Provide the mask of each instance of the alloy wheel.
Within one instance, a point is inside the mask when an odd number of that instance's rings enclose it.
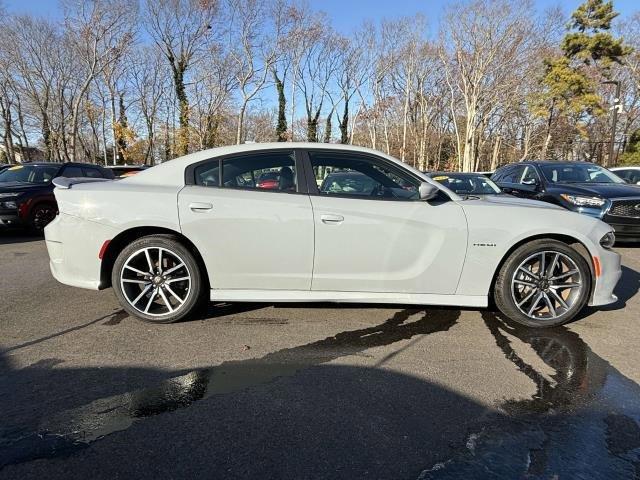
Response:
[[[43,230],[56,216],[56,211],[54,207],[48,206],[40,206],[35,210],[32,223],[34,228],[39,231]]]
[[[526,258],[516,269],[511,282],[511,294],[517,308],[527,317],[537,320],[551,320],[556,319],[569,312],[580,299],[584,285],[582,274],[575,261],[565,254],[557,251],[545,250],[534,254]]]
[[[136,310],[146,315],[153,316],[161,316],[173,313],[182,308],[190,293],[192,278],[186,263],[178,254],[164,247],[147,247],[138,250],[128,257],[123,266],[120,273],[120,285],[126,301]]]

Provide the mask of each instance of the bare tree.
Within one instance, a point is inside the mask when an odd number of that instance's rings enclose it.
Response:
[[[182,155],[188,153],[189,147],[189,102],[186,90],[186,75],[189,68],[205,52],[217,5],[216,0],[146,0],[145,23],[146,29],[165,56],[172,70],[175,94],[179,107],[179,121],[180,129],[178,133],[177,154]]]
[[[512,72],[517,70],[528,44],[533,26],[530,21],[532,14],[530,4],[524,3],[517,5],[506,0],[475,0],[468,4],[459,4],[451,8],[445,16],[441,45],[441,58],[447,73],[446,77],[452,96],[452,115],[455,124],[459,163],[462,171],[473,171],[477,164],[477,146],[480,123],[494,104],[495,95],[509,82]]]
[[[65,0],[63,4],[65,13],[65,36],[67,49],[72,52],[77,60],[77,73],[79,77],[79,86],[75,89],[71,105],[71,129],[69,158],[75,160],[77,156],[78,129],[82,102],[87,90],[96,77],[120,57],[131,44],[133,40],[133,32],[136,7],[136,3],[130,0]]]

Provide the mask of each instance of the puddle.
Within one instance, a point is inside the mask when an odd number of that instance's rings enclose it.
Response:
[[[432,467],[421,474],[420,479],[448,479],[489,477],[501,479],[522,478],[532,479],[595,478],[609,479],[620,478],[640,478],[640,387],[592,351],[579,335],[565,327],[538,330],[507,326],[492,314],[484,312],[483,317],[498,346],[508,360],[536,384],[536,392],[530,399],[505,401],[502,406],[507,415],[495,418],[484,430],[470,434],[467,446],[443,464]],[[515,342],[522,342],[530,347],[541,362],[553,372],[550,376],[526,361],[516,352]]]
[[[109,434],[127,429],[134,423],[149,417],[189,407],[196,402],[213,396],[227,394],[272,382],[279,378],[292,376],[302,370],[326,363],[345,356],[360,355],[367,349],[391,344],[418,336],[447,331],[457,322],[460,312],[452,309],[435,310],[408,309],[398,312],[382,324],[368,328],[343,332],[316,342],[270,353],[260,358],[241,361],[226,362],[214,367],[197,370],[168,379],[155,386],[97,400],[81,407],[68,410],[43,420],[36,431],[24,431],[4,432],[0,440],[0,467],[41,458],[51,458],[67,455]]]

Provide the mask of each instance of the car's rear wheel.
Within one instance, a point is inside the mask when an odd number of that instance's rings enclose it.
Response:
[[[496,280],[494,296],[497,307],[509,318],[521,324],[532,327],[548,327],[560,325],[573,319],[586,305],[591,289],[591,273],[585,258],[576,250],[567,244],[551,239],[534,240],[521,246],[511,253],[502,266]]]
[[[117,297],[125,310],[131,314],[145,321],[156,323],[170,323],[178,321],[191,313],[200,301],[203,288],[201,273],[193,254],[172,235],[151,235],[136,240],[122,250],[116,259],[112,273],[112,283]]]

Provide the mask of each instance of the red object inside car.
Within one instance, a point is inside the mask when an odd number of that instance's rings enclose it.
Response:
[[[257,184],[257,188],[266,189],[278,189],[279,185],[279,181],[276,179],[266,179],[259,181]]]

